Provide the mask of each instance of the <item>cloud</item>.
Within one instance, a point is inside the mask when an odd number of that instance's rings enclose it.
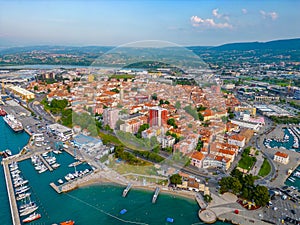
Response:
[[[244,8],[243,7],[242,12],[243,14],[247,14],[248,12],[248,10]]]
[[[224,23],[216,23],[213,19],[207,18],[209,19],[203,19],[197,16],[193,16],[190,18],[192,25],[192,26],[196,27],[209,28],[223,29],[227,28],[230,29],[234,27],[230,24],[226,22]]]
[[[275,11],[271,12],[266,12],[262,10],[260,10],[260,13],[264,19],[271,18],[269,19],[276,20],[278,17],[278,13],[274,12]]]
[[[215,16],[217,18],[221,18],[222,15],[218,13],[218,9],[219,11],[218,7],[217,9],[213,9],[212,12],[213,16]]]
[[[212,15],[217,18],[220,19],[222,18],[228,21],[229,21],[229,16],[224,14],[220,14],[218,11],[220,10],[217,8],[212,10]]]

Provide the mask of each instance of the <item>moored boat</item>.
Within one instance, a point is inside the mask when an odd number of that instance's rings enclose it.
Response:
[[[9,127],[15,132],[19,132],[23,131],[24,128],[23,127],[22,123],[16,119],[13,115],[9,114],[8,114],[2,118],[4,119],[4,120]]]
[[[32,213],[38,209],[38,206],[34,207],[27,208],[23,211],[22,212],[21,214],[20,212],[20,216],[25,216],[31,213]]]
[[[0,109],[0,116],[6,116],[7,115],[6,111],[1,108]]]
[[[60,225],[73,225],[76,223],[72,220],[68,220],[70,221],[65,221],[60,223]]]
[[[35,213],[32,214],[26,218],[22,220],[23,223],[27,223],[38,219],[41,218],[41,214]]]
[[[26,198],[27,197],[28,197],[32,194],[29,192],[27,193],[20,194],[16,197],[16,201],[17,199],[18,201]]]

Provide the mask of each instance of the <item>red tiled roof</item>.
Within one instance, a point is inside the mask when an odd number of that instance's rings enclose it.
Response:
[[[277,156],[284,158],[288,158],[289,155],[288,154],[277,151],[275,154]]]

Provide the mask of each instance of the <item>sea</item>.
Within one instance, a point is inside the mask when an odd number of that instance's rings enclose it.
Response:
[[[72,219],[76,225],[107,225],[140,224],[163,225],[170,224],[165,220],[169,217],[174,219],[173,224],[183,225],[196,224],[204,224],[199,220],[198,215],[199,205],[193,200],[161,193],[158,198],[156,204],[151,203],[153,192],[141,190],[130,190],[126,198],[121,197],[124,187],[112,184],[106,184],[92,185],[80,188],[64,194],[57,194],[49,185],[50,182],[56,182],[65,175],[70,172],[74,172],[74,168],[67,166],[75,160],[69,154],[65,153],[57,155],[57,161],[61,166],[52,172],[47,171],[38,175],[29,159],[18,163],[22,176],[29,181],[31,195],[30,200],[35,201],[39,207],[37,211],[43,216],[39,220],[28,223],[31,225],[49,225]],[[0,150],[10,149],[13,153],[17,153],[23,146],[27,144],[29,137],[25,132],[15,134],[5,123],[0,116]],[[11,216],[4,175],[2,166],[0,172],[0,225],[12,225]],[[77,170],[88,168],[88,165],[83,164],[77,167]],[[119,213],[123,209],[127,209],[126,213],[122,215]],[[215,225],[229,224],[217,221]]]

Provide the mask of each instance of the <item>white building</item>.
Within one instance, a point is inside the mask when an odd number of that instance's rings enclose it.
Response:
[[[242,127],[254,130],[255,131],[259,131],[260,127],[260,124],[259,123],[247,122],[248,121],[235,120],[231,119],[233,120],[230,120],[230,122],[239,126]]]
[[[277,151],[274,156],[274,161],[284,164],[288,164],[289,162],[289,156],[288,154]]]
[[[171,147],[175,144],[175,138],[171,136],[166,136],[162,138],[158,138],[158,140],[161,144],[163,149],[164,148]]]
[[[52,133],[57,136],[62,140],[65,141],[63,140],[67,140],[71,138],[72,138],[73,133],[72,129],[71,129],[60,124],[55,123],[57,124],[52,124],[47,126],[47,131]]]

